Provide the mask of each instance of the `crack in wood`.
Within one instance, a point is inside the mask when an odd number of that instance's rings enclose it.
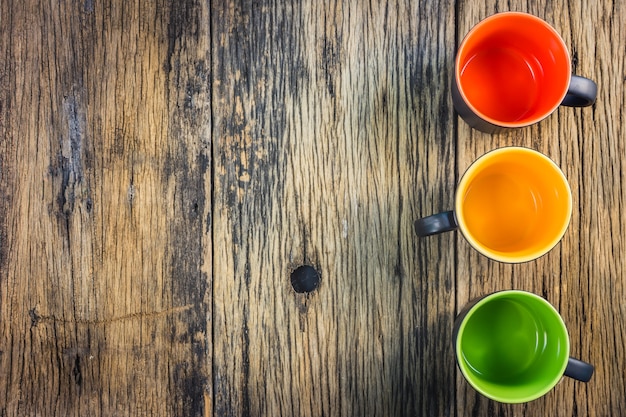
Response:
[[[66,319],[57,317],[54,315],[42,315],[37,312],[35,308],[29,310],[29,314],[31,321],[31,326],[35,327],[41,323],[56,323],[67,324],[90,325],[99,325],[108,324],[139,319],[155,319],[187,311],[191,309],[196,305],[192,304],[189,304],[184,306],[174,307],[162,311],[146,312],[138,312],[108,319],[97,320],[75,319]]]

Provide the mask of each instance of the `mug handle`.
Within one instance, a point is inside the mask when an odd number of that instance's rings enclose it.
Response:
[[[575,75],[572,75],[568,91],[561,105],[571,107],[586,107],[591,105],[595,102],[597,94],[597,85],[593,80],[583,77]]]
[[[415,229],[418,236],[423,237],[429,236],[455,230],[459,227],[453,211],[448,211],[421,218],[415,221]]]
[[[564,375],[577,380],[584,382],[588,382],[591,378],[594,371],[594,367],[590,364],[571,357],[570,356],[567,366],[565,370]]]

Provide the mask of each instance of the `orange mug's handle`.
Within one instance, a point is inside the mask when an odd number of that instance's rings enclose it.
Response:
[[[597,91],[597,85],[593,80],[583,77],[575,75],[572,75],[568,91],[561,105],[571,107],[586,107],[591,105],[596,101]]]
[[[453,211],[448,211],[421,218],[415,221],[415,229],[418,236],[423,237],[429,236],[455,230],[459,227]]]

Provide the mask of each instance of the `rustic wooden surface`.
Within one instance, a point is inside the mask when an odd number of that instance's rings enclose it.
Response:
[[[72,0],[68,1],[0,0],[0,416],[331,416],[626,416],[626,140],[625,101],[626,9],[620,1],[443,1],[276,1]],[[450,85],[455,49],[463,35],[483,17],[504,10],[528,11],[547,20],[561,33],[573,56],[573,72],[598,81],[598,102],[590,109],[563,108],[534,127],[491,136],[470,130],[452,111]],[[489,149],[512,144],[536,148],[559,162],[571,184],[575,203],[571,225],[562,243],[545,257],[524,265],[502,265],[481,257],[456,233],[418,240],[412,231],[415,218],[451,208],[455,183],[471,161]],[[455,366],[450,333],[456,312],[470,299],[498,289],[521,288],[543,295],[559,309],[570,330],[572,354],[596,365],[596,373],[588,385],[565,379],[545,397],[526,405],[500,405],[479,396],[464,382]],[[310,294],[296,294],[290,283],[291,271],[303,264],[315,266],[322,280]]]

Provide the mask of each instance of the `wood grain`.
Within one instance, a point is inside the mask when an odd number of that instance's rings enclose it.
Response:
[[[202,415],[205,387],[210,391],[210,292],[211,244],[205,233],[211,203],[206,197],[211,184],[209,154],[210,114],[208,30],[192,18],[206,21],[208,11],[200,3],[72,2],[1,1],[0,11],[3,64],[0,71],[2,114],[2,267],[0,286],[0,415]]]
[[[449,338],[454,311],[454,272],[453,239],[449,236],[438,246],[416,241],[411,224],[419,214],[449,204],[451,198],[434,185],[454,181],[453,116],[448,106],[450,71],[454,46],[453,4],[406,2],[371,2],[362,4],[330,1],[293,6],[279,2],[258,2],[214,7],[213,16],[215,63],[215,171],[214,274],[215,409],[218,415],[452,415],[454,366]],[[290,286],[290,271],[302,264],[312,264],[321,274],[321,286],[311,295],[298,295]]]
[[[626,9],[617,1],[426,0],[318,1],[72,0],[66,1],[0,0],[0,416],[279,416],[615,416],[626,415],[625,186],[624,174]],[[466,32],[483,17],[505,10],[528,11],[548,21],[561,33],[572,54],[573,71],[598,82],[598,103],[587,109],[561,108],[536,126],[491,136],[472,130],[453,112],[450,90],[456,47]],[[419,240],[412,229],[416,218],[451,208],[456,181],[473,160],[490,149],[509,145],[532,146],[562,166],[573,191],[575,207],[569,230],[558,247],[540,260],[522,265],[502,265],[479,256],[456,232]],[[521,288],[544,296],[561,312],[570,332],[572,355],[595,364],[597,371],[588,385],[565,379],[545,397],[525,405],[501,405],[481,397],[467,385],[456,368],[451,337],[455,314],[471,299],[498,289]],[[318,289],[299,295],[290,285],[291,274],[299,265],[312,265],[322,277]]]

